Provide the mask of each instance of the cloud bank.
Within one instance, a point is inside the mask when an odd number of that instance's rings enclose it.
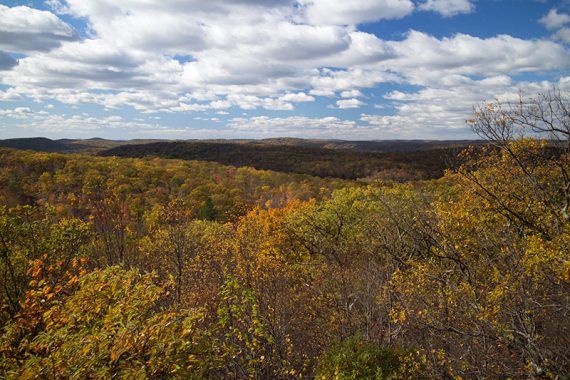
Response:
[[[437,37],[420,30],[408,30],[400,36],[390,38],[363,31],[362,25],[405,18],[417,12],[433,12],[445,18],[476,12],[475,3],[468,0],[348,0],[341,2],[330,0],[273,0],[261,2],[250,0],[211,1],[51,0],[51,12],[23,6],[11,7],[0,5],[0,81],[6,88],[0,92],[0,100],[30,99],[35,102],[54,102],[73,107],[96,105],[107,111],[134,110],[142,115],[206,113],[222,115],[259,110],[270,112],[294,112],[301,107],[318,104],[324,112],[357,111],[368,106],[356,120],[343,120],[333,116],[314,117],[296,116],[228,117],[227,130],[252,131],[256,126],[260,134],[299,131],[308,136],[318,128],[350,138],[354,134],[376,138],[387,136],[436,136],[466,131],[463,121],[474,104],[525,88],[534,89],[548,87],[551,83],[513,80],[515,76],[537,73],[566,72],[570,65],[570,53],[565,42],[570,41],[566,26],[570,17],[554,8],[539,20],[545,27],[556,32],[557,39],[523,39],[504,34],[485,38],[459,33],[445,37]],[[371,113],[374,102],[366,98],[367,90],[397,85],[412,86],[417,90],[389,91],[383,96],[381,109],[389,108],[390,112]],[[85,20],[85,38],[80,39],[75,28],[63,21],[64,17]],[[61,125],[78,125],[61,118]],[[331,122],[330,128],[324,128],[323,121]],[[285,132],[284,122],[293,126]],[[23,55],[17,61],[13,54]]]

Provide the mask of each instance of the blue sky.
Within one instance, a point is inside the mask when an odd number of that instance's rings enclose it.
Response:
[[[520,92],[530,95],[558,86],[562,91],[570,91],[570,0],[231,0],[47,0],[0,1],[0,138],[43,136],[53,138],[79,138],[102,137],[116,139],[151,138],[178,139],[209,138],[259,138],[285,136],[362,140],[367,139],[450,139],[475,137],[465,124],[474,106],[484,101],[514,99]]]

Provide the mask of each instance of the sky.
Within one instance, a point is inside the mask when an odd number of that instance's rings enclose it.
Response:
[[[459,139],[476,137],[465,124],[477,105],[497,99],[503,101],[515,100],[518,94],[533,95],[555,87],[570,92],[570,0],[157,0],[0,0],[0,138],[43,136],[51,138],[83,138],[100,137],[114,139],[156,138],[173,139],[301,137],[306,138],[364,140],[403,139]]]

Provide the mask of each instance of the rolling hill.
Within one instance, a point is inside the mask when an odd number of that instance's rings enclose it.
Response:
[[[410,152],[376,152],[314,146],[253,142],[242,143],[232,142],[180,141],[176,142],[160,142],[137,145],[125,145],[102,151],[97,154],[104,156],[135,157],[156,157],[178,159],[211,161],[234,166],[248,166],[260,169],[308,174],[323,177],[334,177],[348,179],[379,178],[385,180],[405,181],[413,179],[428,179],[440,177],[459,147],[428,149]]]

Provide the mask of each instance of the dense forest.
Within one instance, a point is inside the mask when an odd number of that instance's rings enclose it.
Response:
[[[442,178],[429,179],[358,181],[320,177],[319,168],[303,170],[318,176],[231,166],[241,153],[211,162],[154,157],[157,145],[131,147],[138,159],[0,149],[0,326],[0,371],[5,378],[116,378],[395,379],[528,378],[561,379],[570,377],[570,103],[555,90],[522,104],[485,104],[477,109],[469,125],[490,144],[463,149]],[[291,159],[304,151],[294,148]],[[416,170],[423,162],[405,169]],[[358,178],[361,173],[341,177]]]
[[[92,155],[143,158],[155,157],[216,162],[237,167],[247,167],[291,173],[309,174],[315,176],[372,181],[376,180],[405,182],[411,180],[432,179],[441,177],[446,169],[452,165],[458,152],[470,145],[479,146],[486,144],[484,140],[445,140],[439,141],[415,140],[359,141],[333,140],[312,140],[289,138],[280,138],[256,140],[194,140],[176,141],[150,140],[108,140],[97,138],[82,140],[35,138],[14,139],[0,140],[0,147],[4,147],[45,152],[79,153]]]
[[[276,144],[251,144],[220,142],[157,142],[140,145],[125,145],[98,152],[102,156],[137,157],[155,157],[213,161],[239,167],[248,166],[260,169],[308,174],[321,177],[333,177],[347,179],[355,179],[371,177],[386,180],[394,180],[405,181],[413,179],[428,179],[441,177],[447,165],[447,159],[452,159],[456,150],[455,148],[424,150],[424,151],[384,153]]]

